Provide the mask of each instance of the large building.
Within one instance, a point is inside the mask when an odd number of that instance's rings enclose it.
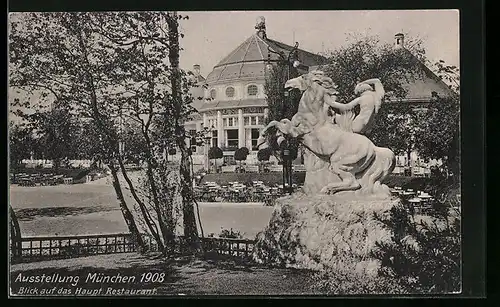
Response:
[[[192,132],[199,131],[205,127],[211,130],[207,138],[209,144],[205,146],[192,146],[193,156],[195,164],[208,166],[208,147],[217,146],[224,151],[224,163],[233,164],[234,151],[241,147],[247,147],[250,151],[247,161],[248,164],[258,163],[256,157],[257,150],[256,146],[260,131],[265,125],[268,113],[266,97],[264,87],[269,64],[276,64],[279,60],[277,53],[289,54],[293,47],[267,37],[264,17],[260,17],[255,27],[256,32],[230,52],[215,66],[205,79],[199,74],[200,66],[194,65],[194,75],[200,85],[192,91],[193,96],[197,98],[193,104],[198,111],[185,125],[187,130]],[[417,60],[418,65],[423,72],[422,78],[406,84],[407,97],[393,102],[425,105],[432,101],[434,95],[444,96],[457,95],[424,64]],[[298,48],[295,59],[300,61],[299,72],[303,73],[320,68],[325,62],[325,57]],[[394,36],[394,49],[403,52],[409,52],[404,45],[404,35],[399,33]],[[400,166],[416,164],[402,155],[398,160]],[[416,161],[420,160],[414,155]]]
[[[251,151],[246,163],[255,163],[257,150],[256,146],[259,135],[266,122],[268,113],[266,97],[264,87],[269,64],[273,65],[279,61],[279,53],[289,54],[294,47],[267,37],[266,32],[265,19],[260,17],[255,28],[256,32],[249,37],[233,50],[216,65],[203,82],[204,86],[199,86],[193,96],[201,95],[203,99],[195,101],[194,106],[200,113],[186,124],[186,129],[194,132],[206,127],[211,130],[210,139],[210,147],[217,146],[223,150],[225,162],[231,165],[235,149],[245,147]],[[324,63],[324,57],[298,48],[293,58],[301,63],[298,69],[304,73],[308,71],[310,66],[316,66]],[[197,155],[206,156],[206,148],[199,147],[194,151]],[[200,162],[204,157],[197,157],[196,161]],[[203,88],[203,94],[199,90]]]

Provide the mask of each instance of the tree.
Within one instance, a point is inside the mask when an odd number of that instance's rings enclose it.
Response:
[[[455,175],[454,178],[456,181],[460,181],[460,114],[458,101],[452,98],[439,98],[435,101],[424,111],[422,111],[422,116],[426,119],[421,121],[422,128],[416,131],[416,138],[419,140],[415,147],[420,156],[428,160],[431,159],[441,160],[444,166]]]
[[[243,171],[241,164],[242,161],[246,160],[249,153],[249,152],[248,148],[245,147],[241,147],[236,150],[234,154],[234,158],[235,160],[240,162],[240,166],[239,167],[240,171]]]
[[[16,215],[15,212],[10,204],[9,205],[9,213],[10,229],[9,227],[10,232],[10,236],[9,237],[11,241],[11,251],[13,256],[16,260],[22,256],[22,244],[21,237],[22,239],[19,223]]]
[[[74,116],[70,113],[68,109],[57,105],[53,109],[25,116],[31,123],[33,127],[36,127],[35,132],[38,136],[38,144],[44,158],[52,160],[55,171],[57,172],[63,160],[75,158],[77,154],[77,144],[78,140],[77,136],[78,128]]]
[[[422,77],[424,73],[420,67],[421,63],[425,58],[425,52],[420,39],[405,38],[406,42],[405,45],[410,46],[409,49],[405,48],[395,49],[393,45],[388,43],[382,44],[377,36],[357,37],[353,36],[347,45],[334,50],[329,56],[326,64],[320,67],[333,81],[337,85],[338,99],[341,102],[348,102],[355,98],[354,88],[358,82],[372,78],[379,78],[383,84],[386,92],[386,98],[404,98],[407,93],[407,89],[404,85],[417,79]]]
[[[277,64],[273,66],[268,72],[268,76],[265,83],[265,90],[269,111],[267,121],[269,122],[273,120],[290,119],[296,114],[301,97],[300,91],[296,89],[290,91],[285,90],[284,86],[287,80],[297,77],[299,74],[298,70],[284,60],[280,60]],[[267,139],[274,154],[279,150],[279,146],[277,145],[275,133],[268,133]],[[297,150],[298,142],[291,142],[291,146],[295,146],[295,151]]]
[[[9,39],[10,44],[9,53],[9,86],[22,89],[33,95],[41,92],[40,97],[46,101],[62,106],[82,118],[90,119],[99,135],[100,153],[110,169],[113,179],[113,184],[125,222],[141,248],[145,246],[131,212],[127,206],[118,176],[118,167],[119,157],[118,150],[119,138],[115,120],[118,110],[113,102],[122,98],[122,80],[132,77],[123,73],[123,68],[129,63],[122,58],[124,46],[115,46],[106,35],[107,28],[120,24],[124,27],[133,27],[134,23],[126,23],[118,17],[125,17],[127,13],[88,13],[62,12],[60,13],[24,13],[11,15]],[[14,101],[14,104],[27,107],[34,107],[29,101]]]
[[[30,155],[33,150],[35,146],[35,140],[32,133],[32,130],[25,126],[20,125],[13,122],[9,122],[9,156],[10,166],[15,172],[23,159],[30,158]]]
[[[374,127],[368,137],[378,146],[390,148],[396,155],[406,155],[409,162],[412,154],[411,153],[415,150],[418,143],[417,131],[421,131],[422,125],[425,120],[422,113],[417,110],[411,105],[407,103],[386,103],[380,110],[375,119]]]
[[[448,65],[444,60],[440,60],[434,64],[435,71],[438,77],[439,77],[444,81],[449,84],[449,86],[454,92],[459,93],[460,91],[460,73],[459,68],[453,65]]]
[[[267,100],[269,113],[268,116],[268,122],[275,120],[280,120],[286,118],[291,119],[298,109],[299,102],[301,98],[301,94],[300,91],[296,90],[289,91],[285,90],[284,86],[287,80],[298,76],[298,72],[294,67],[287,68],[288,63],[281,61],[278,64],[273,66],[268,72],[268,76],[265,83],[265,89]]]
[[[194,210],[194,195],[192,183],[192,165],[191,156],[185,141],[187,136],[183,123],[183,117],[193,112],[193,107],[189,108],[192,101],[184,99],[183,95],[189,93],[189,89],[182,88],[183,77],[179,68],[179,53],[180,49],[179,42],[179,19],[183,16],[178,16],[176,12],[167,13],[166,20],[168,26],[169,58],[171,73],[170,77],[171,87],[171,102],[168,104],[173,107],[173,116],[175,123],[174,127],[175,131],[175,140],[181,154],[180,169],[180,176],[181,194],[183,201],[183,214],[184,234],[190,247],[194,250],[198,249],[199,241]],[[170,119],[167,115],[165,121]]]
[[[216,171],[217,169],[217,165],[216,160],[222,158],[223,156],[223,150],[218,147],[211,147],[208,152],[208,158],[212,160],[213,158],[214,162]]]

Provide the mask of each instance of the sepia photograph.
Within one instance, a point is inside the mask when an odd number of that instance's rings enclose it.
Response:
[[[8,17],[8,45],[9,281],[10,297],[105,297],[260,296],[460,295],[463,291],[462,264],[460,44],[460,10],[195,11],[11,12]]]

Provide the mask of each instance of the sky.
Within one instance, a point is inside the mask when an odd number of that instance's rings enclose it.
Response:
[[[382,42],[393,43],[395,34],[400,32],[423,40],[428,60],[432,62],[442,59],[448,64],[459,67],[459,10],[372,10],[370,11],[245,11],[177,12],[181,15],[188,15],[189,19],[180,21],[180,30],[185,36],[181,40],[182,51],[180,60],[181,68],[190,70],[195,63],[201,65],[201,74],[206,77],[217,63],[256,31],[254,27],[258,16],[264,16],[266,21],[267,34],[269,38],[293,45],[295,41],[299,42],[299,48],[315,53],[319,53],[335,49],[345,44],[349,34],[377,35]]]

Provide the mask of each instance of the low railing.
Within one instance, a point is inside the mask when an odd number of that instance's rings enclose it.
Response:
[[[128,233],[120,233],[116,234],[92,235],[60,236],[24,237],[16,244],[10,244],[18,248],[11,248],[11,255],[13,263],[58,259],[64,259],[95,255],[134,252],[138,252],[139,248],[132,234]],[[212,252],[222,256],[235,257],[249,260],[254,247],[255,241],[247,239],[218,238],[212,237],[205,237],[200,239],[202,246],[204,252],[208,253]],[[148,251],[158,251],[158,247],[155,240],[149,234],[143,234],[142,237]],[[185,237],[177,236],[174,251],[176,253],[185,253],[187,245]]]
[[[246,260],[250,260],[252,256],[253,251],[255,244],[255,240],[245,239],[227,238],[209,237],[200,238],[200,239],[204,253],[214,253],[220,256],[230,257],[242,259]],[[186,245],[185,237],[178,237],[178,246],[181,248],[177,251],[182,253]]]
[[[32,261],[48,259],[70,258],[93,255],[102,254],[122,253],[138,251],[138,247],[133,237],[130,233],[120,233],[116,234],[92,235],[61,236],[21,237],[18,251],[12,251],[14,259],[22,261]],[[149,236],[145,235],[143,237],[149,250],[157,250],[156,243]]]

